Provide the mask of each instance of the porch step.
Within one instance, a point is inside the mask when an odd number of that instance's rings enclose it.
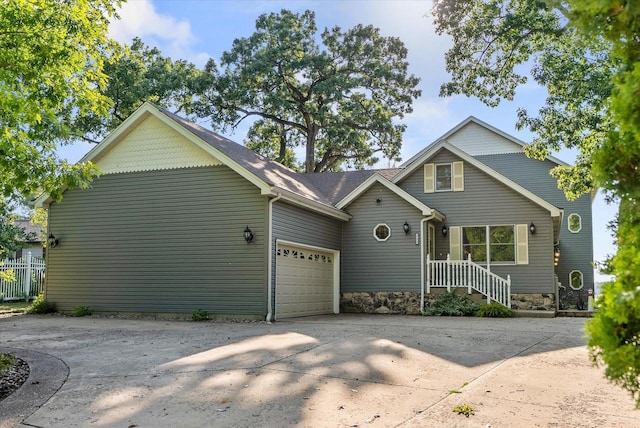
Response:
[[[557,315],[556,311],[546,310],[513,310],[515,318],[516,317],[539,318],[553,318]]]

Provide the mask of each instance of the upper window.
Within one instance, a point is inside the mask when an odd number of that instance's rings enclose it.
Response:
[[[581,222],[581,217],[578,213],[573,213],[568,216],[568,230],[573,233],[576,233],[580,231],[582,227]]]
[[[452,191],[452,164],[440,164],[435,166],[435,191]]]
[[[493,263],[499,264],[504,263],[508,264],[515,263],[515,229],[513,225],[501,225],[498,226],[462,227],[462,234],[463,254],[466,259],[470,254],[472,261],[478,263],[486,263],[488,259]]]
[[[385,241],[389,239],[391,232],[389,226],[385,224],[379,224],[374,227],[373,234],[376,240],[381,241]]]
[[[575,270],[570,272],[569,277],[569,282],[572,289],[577,290],[582,289],[583,287],[583,275],[581,271]]]

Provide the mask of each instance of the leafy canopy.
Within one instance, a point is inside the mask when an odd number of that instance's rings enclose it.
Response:
[[[310,172],[337,170],[346,165],[360,168],[377,162],[375,154],[380,153],[390,159],[398,159],[404,126],[395,122],[412,111],[412,101],[421,94],[416,88],[420,79],[407,73],[406,48],[398,38],[382,36],[376,27],[359,25],[345,32],[338,27],[323,30],[318,39],[314,13],[310,11],[298,14],[283,9],[279,14],[274,13],[261,15],[256,22],[256,30],[250,37],[236,39],[230,51],[225,52],[220,60],[221,72],[212,59],[207,63],[204,75],[199,84],[199,98],[194,107],[198,116],[210,118],[214,127],[234,127],[247,118],[255,119],[248,134],[247,146],[290,166],[295,166],[293,152],[296,147],[306,147],[304,170]]]
[[[105,114],[110,101],[98,90],[106,84],[107,77],[102,70],[104,54],[111,48],[107,33],[108,19],[114,15],[114,2],[103,0],[55,0],[6,0],[0,8],[0,196],[8,199],[44,190],[57,199],[61,196],[61,185],[87,185],[96,170],[92,164],[69,164],[56,155],[56,143],[70,136],[69,124],[74,116],[91,113]]]
[[[176,112],[183,110],[191,103],[194,91],[193,87],[195,79],[200,72],[195,65],[184,60],[173,61],[169,58],[162,55],[159,49],[147,46],[138,38],[134,38],[130,46],[117,44],[109,57],[105,59],[103,72],[108,76],[108,80],[100,93],[112,101],[106,115],[99,112],[91,112],[77,117],[73,125],[75,136],[90,142],[97,143],[135,111],[146,100]]]
[[[452,0],[435,0],[433,12],[437,32],[451,34],[455,45],[446,53],[446,65],[452,80],[442,85],[441,96],[460,94],[476,97],[489,106],[497,106],[502,100],[513,101],[517,88],[528,82],[527,71],[536,83],[545,87],[548,94],[544,106],[532,115],[525,109],[519,109],[516,127],[520,129],[527,128],[536,135],[526,150],[528,156],[543,159],[563,147],[579,149],[574,166],[558,166],[551,172],[571,200],[595,188],[591,166],[593,153],[598,149],[612,128],[611,118],[608,113],[609,99],[613,87],[612,76],[616,69],[616,59],[610,56],[611,43],[602,39],[588,37],[574,27],[567,24],[568,10],[559,3],[524,0],[494,0],[463,2]]]

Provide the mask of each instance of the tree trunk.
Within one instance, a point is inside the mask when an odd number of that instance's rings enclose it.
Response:
[[[315,168],[315,145],[318,129],[316,125],[312,125],[307,133],[306,153],[305,164],[305,173],[313,173]]]

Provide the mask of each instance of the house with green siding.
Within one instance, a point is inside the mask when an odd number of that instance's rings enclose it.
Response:
[[[551,157],[543,161],[526,158],[522,149],[524,143],[471,116],[398,168],[303,175],[161,108],[147,102],[81,160],[94,162],[103,173],[88,189],[65,189],[60,203],[43,194],[36,203],[48,209],[48,236],[58,242],[47,254],[45,297],[63,311],[86,305],[96,312],[190,313],[199,308],[220,316],[273,320],[291,317],[344,312],[419,313],[433,297],[444,290],[461,292],[518,309],[535,309],[553,312],[560,308],[585,306],[588,289],[593,288],[591,205],[590,196],[568,202],[548,172],[561,162]]]

